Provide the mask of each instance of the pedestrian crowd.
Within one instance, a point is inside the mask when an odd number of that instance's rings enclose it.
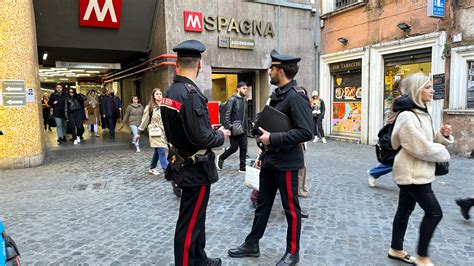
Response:
[[[254,219],[248,234],[240,245],[228,250],[228,256],[235,258],[260,256],[259,241],[264,235],[277,192],[279,192],[287,222],[286,248],[276,265],[295,265],[299,262],[301,219],[309,216],[301,207],[299,198],[309,197],[307,182],[305,155],[308,141],[327,143],[323,129],[322,122],[325,116],[326,106],[315,89],[309,97],[306,89],[299,86],[294,78],[299,70],[298,63],[301,58],[272,51],[269,69],[270,83],[276,87],[267,102],[266,108],[287,118],[290,127],[286,130],[272,130],[274,121],[259,121],[258,114],[255,121],[249,121],[246,98],[248,89],[247,82],[238,82],[235,93],[226,102],[223,124],[211,125],[206,98],[196,83],[201,66],[201,55],[207,48],[197,40],[189,40],[179,44],[173,49],[177,54],[177,73],[172,84],[164,93],[158,88],[153,89],[149,102],[143,107],[138,96],[133,96],[125,111],[120,130],[127,124],[131,130],[131,139],[136,151],[140,153],[140,137],[146,130],[153,153],[148,172],[154,175],[163,174],[171,184],[173,193],[181,199],[174,240],[175,265],[221,265],[221,258],[209,258],[204,250],[206,242],[205,223],[211,185],[218,181],[218,170],[224,169],[224,162],[239,149],[239,173],[249,175],[248,166],[259,169],[258,187],[251,191],[250,200],[255,209]],[[450,159],[450,155],[446,147],[454,142],[451,125],[443,125],[438,129],[434,128],[429,109],[434,93],[431,79],[423,74],[415,74],[395,83],[394,89],[399,90],[401,96],[395,100],[391,111],[386,120],[389,128],[389,139],[393,154],[392,158],[367,171],[369,187],[375,187],[378,178],[392,171],[394,183],[399,187],[398,204],[392,223],[392,241],[387,250],[388,258],[415,265],[433,265],[429,252],[429,245],[435,231],[443,216],[442,210],[431,185],[438,174],[438,167],[446,166]],[[111,138],[115,138],[115,125],[120,117],[122,103],[114,93],[104,90],[99,97],[93,89],[85,96],[70,88],[64,92],[61,84],[57,84],[55,93],[50,96],[45,94],[42,101],[45,130],[50,130],[51,118],[48,114],[52,108],[59,144],[66,141],[65,135],[69,132],[75,145],[80,143],[84,129],[82,125],[85,121],[90,134],[98,136],[98,127],[108,128]],[[417,256],[404,249],[404,239],[411,214],[417,204],[423,209],[424,215],[419,230]],[[247,143],[249,131],[253,133],[260,149],[251,166],[247,165]],[[465,219],[470,219],[469,211],[474,203],[474,197],[456,200]],[[217,156],[212,149],[223,145],[227,137],[231,146]]]

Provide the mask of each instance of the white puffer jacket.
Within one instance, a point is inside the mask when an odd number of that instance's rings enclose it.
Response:
[[[395,157],[393,168],[393,174],[394,182],[399,185],[422,184],[427,184],[435,181],[435,162],[446,162],[450,160],[450,155],[445,146],[454,142],[453,137],[445,138],[438,130],[435,136],[435,143],[433,140],[433,133],[432,122],[429,114],[421,110],[416,109],[412,109],[413,112],[409,111],[405,111],[399,114],[396,120],[393,130],[391,138],[392,145],[394,149],[402,148]]]

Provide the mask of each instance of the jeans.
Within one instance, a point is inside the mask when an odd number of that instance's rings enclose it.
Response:
[[[135,125],[129,125],[129,126],[131,130],[132,137],[135,137],[138,133],[138,127]],[[139,139],[138,137],[134,143],[136,148],[139,148]],[[156,168],[156,163],[155,166]]]
[[[240,170],[244,170],[246,169],[246,165],[247,145],[248,141],[245,133],[239,136],[232,136],[228,139],[230,139],[230,148],[225,151],[221,156],[220,154],[219,160],[223,161],[227,158],[232,154],[237,151],[238,148],[240,148],[240,155],[239,153],[240,161]]]
[[[68,114],[68,117],[71,128],[71,132],[73,137],[73,140],[76,140],[77,137],[82,135],[84,133],[84,129],[82,121],[81,112],[77,111],[76,111]]]
[[[403,250],[404,237],[407,227],[409,218],[417,202],[425,213],[422,221],[420,227],[418,247],[418,256],[428,257],[428,246],[435,230],[443,215],[441,208],[431,188],[431,183],[428,184],[418,185],[399,185],[400,190],[398,208],[393,223],[391,248],[397,250]]]
[[[113,138],[115,137],[115,127],[117,119],[117,118],[111,116],[107,116],[106,118],[108,123],[109,133],[110,133],[110,137]]]
[[[381,163],[375,167],[369,169],[368,174],[375,178],[376,179],[383,175],[387,174],[391,172],[392,172],[392,166],[390,165],[386,165]]]
[[[158,148],[154,148],[154,152],[150,167],[150,169],[153,169],[157,167],[158,159],[160,162],[160,164],[163,170],[163,171],[167,169],[168,163],[166,156],[166,148],[162,147]]]
[[[57,127],[57,137],[61,139],[65,137],[65,134],[67,130],[67,126],[66,122],[64,118],[56,117],[54,117]]]

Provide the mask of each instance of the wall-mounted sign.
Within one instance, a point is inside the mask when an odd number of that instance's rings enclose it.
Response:
[[[244,35],[249,35],[265,37],[270,36],[272,39],[275,35],[274,27],[272,22],[268,22],[244,19],[240,21],[233,17],[229,18],[221,16],[214,17],[212,16],[203,16],[202,12],[184,11],[184,27],[185,31],[202,32],[204,27],[207,31],[216,31],[220,32],[224,31],[228,33],[235,32],[233,33]]]
[[[20,107],[26,105],[26,97],[24,81],[22,80],[0,80],[1,97],[1,101],[5,107]]]
[[[244,38],[240,38],[230,37],[230,43],[229,48],[238,49],[248,49],[250,50],[255,48],[255,41],[252,39]]]
[[[229,37],[225,36],[219,36],[218,39],[218,47],[225,48],[229,48]]]
[[[445,97],[445,74],[435,74],[437,75],[433,75],[433,86],[434,92],[433,99],[436,100],[444,99]]]
[[[120,28],[120,24],[122,4],[122,0],[79,0],[79,12],[80,26],[94,27],[109,28]]]
[[[121,64],[119,63],[96,63],[76,62],[71,62],[55,61],[55,66],[59,68],[74,68],[95,69],[121,69]]]
[[[334,63],[329,65],[330,69],[330,72],[340,72],[349,70],[360,69],[362,61],[360,60],[356,60],[352,61],[349,61],[337,63]]]
[[[431,17],[444,17],[444,10],[445,0],[428,0],[427,3],[427,15]]]

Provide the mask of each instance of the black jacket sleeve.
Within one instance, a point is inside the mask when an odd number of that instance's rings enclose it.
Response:
[[[293,128],[285,132],[271,133],[270,138],[270,144],[274,147],[283,148],[287,146],[302,143],[311,140],[313,137],[313,119],[310,105],[308,99],[303,95],[297,94],[293,94],[289,100],[290,106],[290,117]]]
[[[320,102],[321,100],[321,108],[320,106],[321,110],[321,116],[324,120],[325,114],[325,104],[323,100],[321,98]]]
[[[234,108],[234,97],[232,97],[227,101],[226,108],[224,124],[224,127],[228,129],[230,128],[232,120],[231,122],[232,109]]]
[[[187,136],[191,143],[201,149],[205,149],[217,147],[223,145],[224,141],[224,135],[222,131],[218,130],[214,130],[211,128],[209,115],[206,103],[204,99],[196,93],[189,93],[180,111],[185,131]]]

